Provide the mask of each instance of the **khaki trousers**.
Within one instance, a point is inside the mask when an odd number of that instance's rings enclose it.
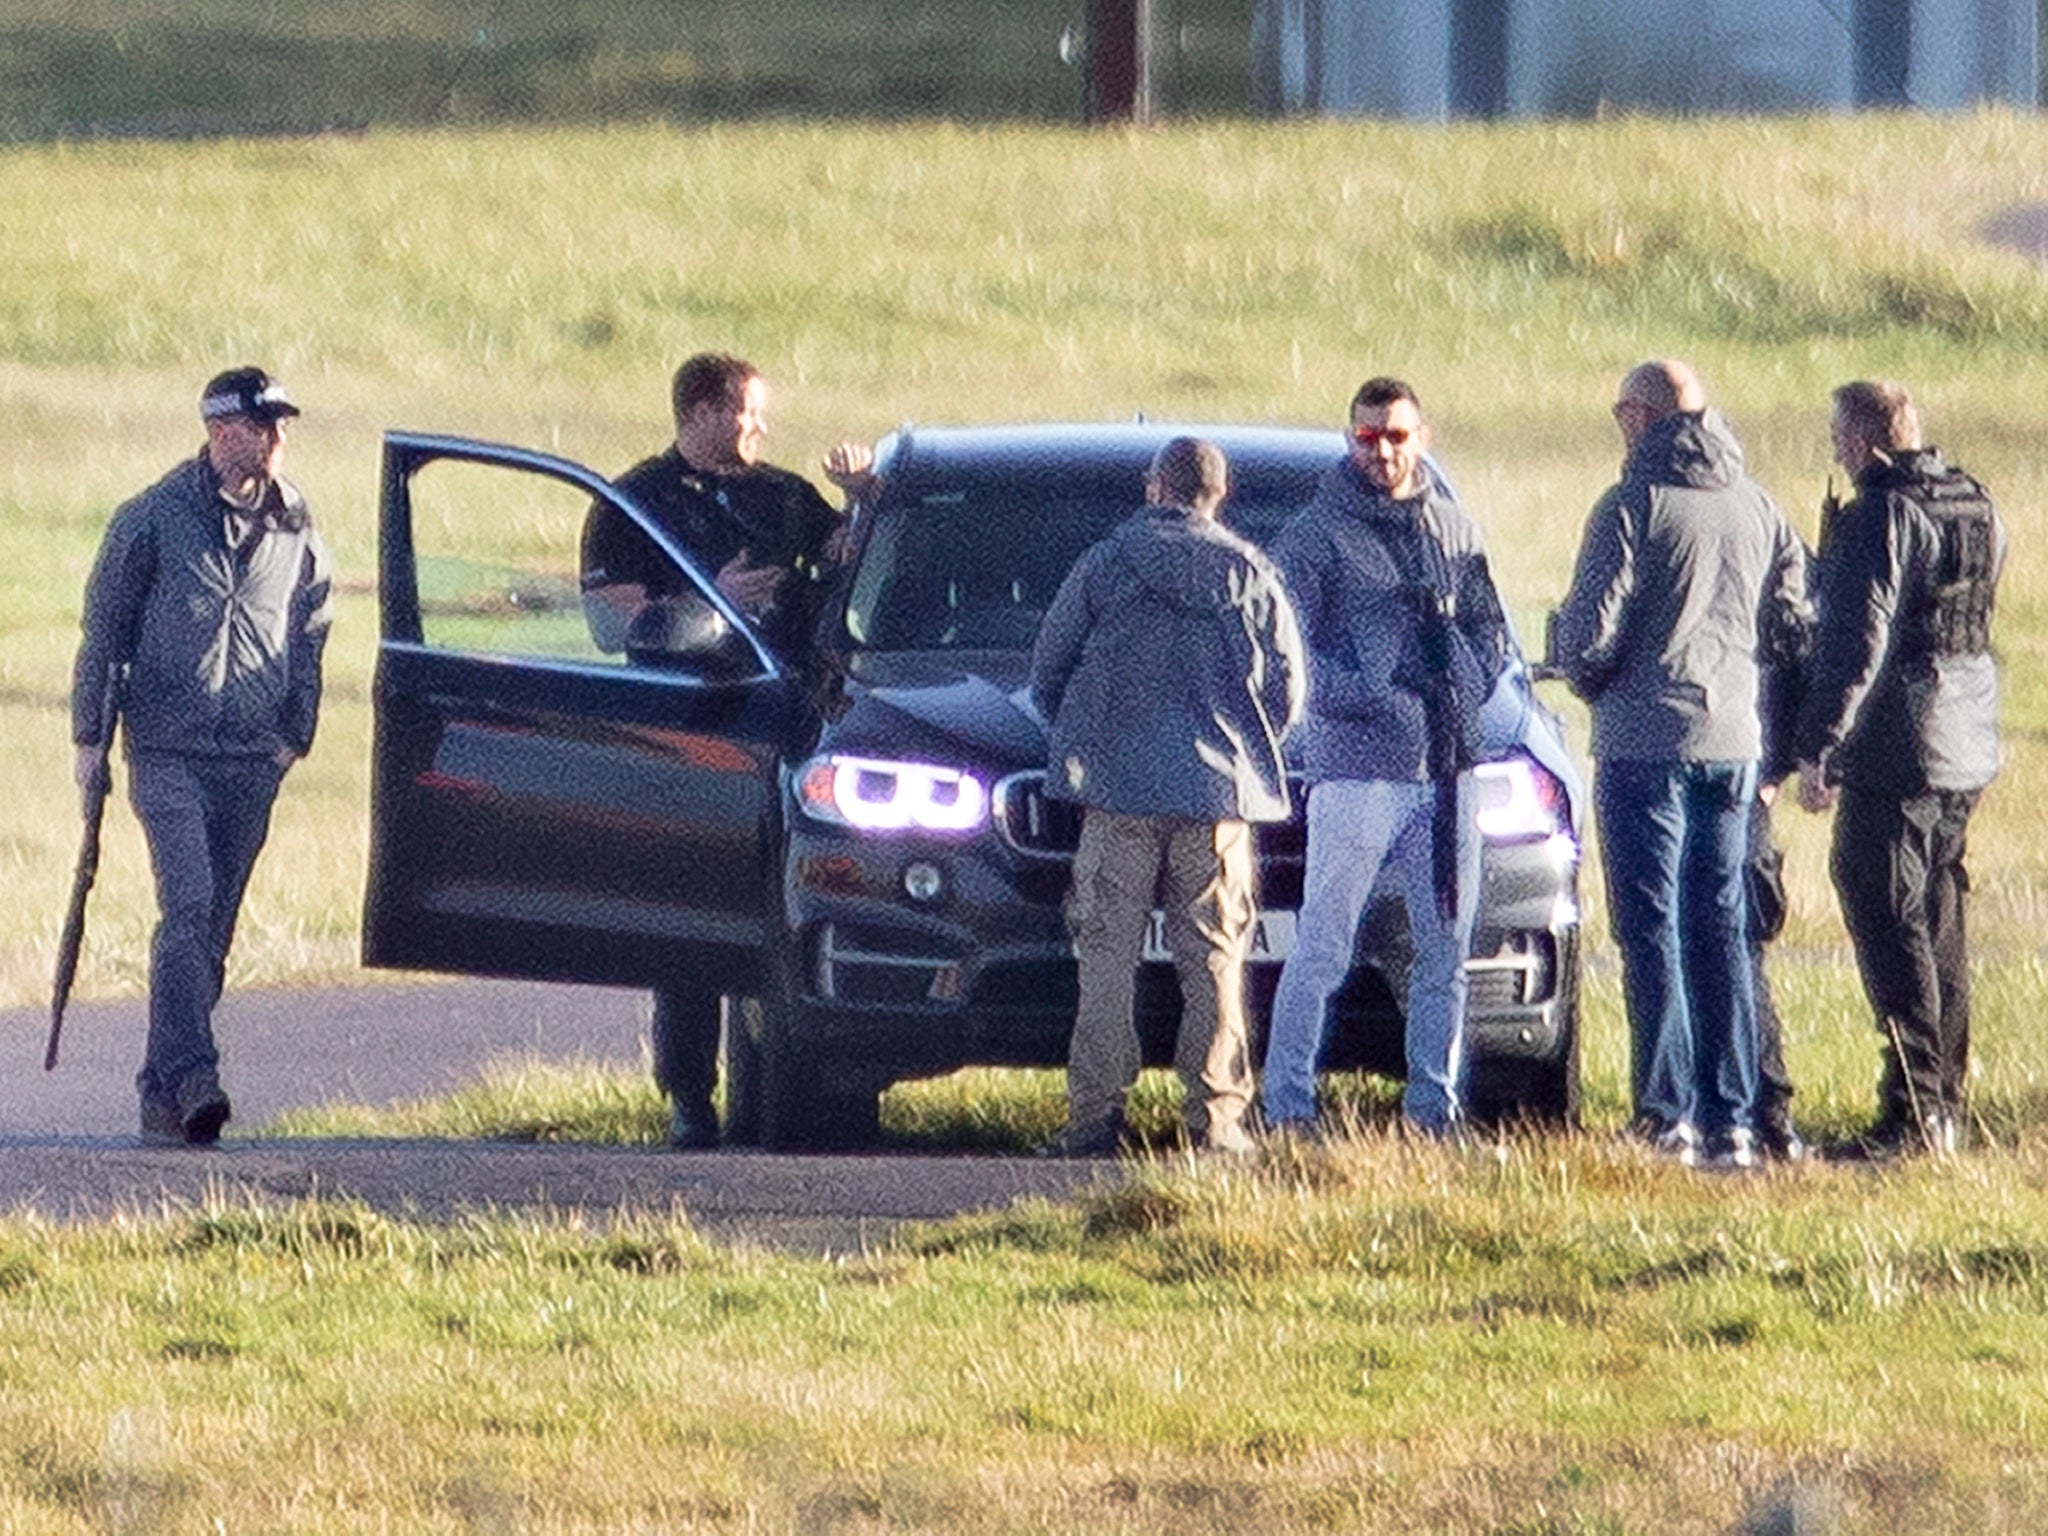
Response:
[[[1184,1000],[1174,1062],[1185,1089],[1183,1118],[1193,1141],[1228,1136],[1240,1126],[1252,1095],[1244,996],[1244,963],[1254,912],[1251,830],[1244,821],[1203,822],[1174,817],[1138,817],[1089,808],[1085,812],[1065,914],[1079,960],[1079,1005],[1069,1056],[1069,1135],[1086,1136],[1121,1126],[1125,1097],[1141,1068],[1140,1042],[1133,1017],[1135,981],[1151,910],[1161,906]]]

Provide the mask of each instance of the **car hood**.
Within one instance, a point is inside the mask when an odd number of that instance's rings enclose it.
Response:
[[[868,652],[856,657],[849,667],[843,712],[824,728],[820,749],[884,757],[909,757],[1003,771],[1045,766],[1048,751],[1045,730],[1028,699],[1026,655],[1006,653],[937,657],[925,654]]]

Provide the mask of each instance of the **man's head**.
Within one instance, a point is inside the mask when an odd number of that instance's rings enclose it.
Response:
[[[1831,438],[1836,461],[1853,477],[1875,460],[1889,459],[1898,452],[1916,450],[1923,446],[1922,430],[1918,412],[1905,386],[1891,381],[1855,381],[1839,386],[1832,395]]]
[[[758,463],[765,430],[767,382],[752,364],[727,353],[703,353],[689,358],[677,371],[671,384],[677,448],[691,465],[706,469],[734,469]]]
[[[1147,501],[1154,505],[1179,508],[1204,518],[1213,518],[1228,493],[1228,470],[1224,453],[1212,443],[1191,437],[1176,437],[1164,445],[1156,455],[1146,475]]]
[[[1678,359],[1656,359],[1639,364],[1624,377],[1612,410],[1626,447],[1631,449],[1652,425],[1673,415],[1703,411],[1706,405],[1703,387],[1691,366]]]
[[[202,390],[200,412],[208,433],[208,456],[224,484],[239,490],[254,482],[275,481],[281,468],[286,436],[285,421],[301,413],[280,384],[262,369],[248,365],[217,374]]]
[[[1400,379],[1382,376],[1367,380],[1354,395],[1350,412],[1349,457],[1368,482],[1395,499],[1404,500],[1419,495],[1426,487],[1424,465],[1429,443],[1429,431],[1413,388]]]

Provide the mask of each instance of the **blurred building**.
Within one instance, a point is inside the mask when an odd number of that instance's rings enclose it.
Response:
[[[1607,110],[1665,113],[1772,113],[1872,107],[1951,111],[1991,102],[2033,107],[2039,96],[2037,0],[1255,0],[1251,49],[1254,105],[1273,114],[1364,115],[1429,120],[1457,117],[1584,116]]]

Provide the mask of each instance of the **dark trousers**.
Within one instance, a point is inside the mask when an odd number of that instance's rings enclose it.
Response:
[[[218,1072],[218,1053],[210,1019],[223,987],[227,957],[250,874],[268,833],[271,811],[283,771],[272,758],[137,754],[130,761],[130,797],[149,846],[159,914],[151,945],[148,1038],[137,1086],[143,1100],[176,1106],[182,1090],[208,1085]]]
[[[1885,1040],[1880,1115],[1888,1123],[1912,1125],[1934,1114],[1961,1116],[1969,1052],[1970,1002],[1965,933],[1966,827],[1979,795],[1973,791],[1933,791],[1903,799],[1844,786],[1836,809],[1830,868],[1865,988]]]
[[[1748,933],[1758,1044],[1755,1124],[1765,1134],[1778,1134],[1790,1129],[1790,1103],[1795,1093],[1784,1058],[1782,1022],[1776,1010],[1765,967],[1766,945],[1782,931],[1788,909],[1783,876],[1783,855],[1774,838],[1771,809],[1761,798],[1752,798],[1749,816],[1749,852],[1745,871],[1748,893]]]
[[[657,1085],[675,1107],[699,1126],[716,1126],[712,1100],[717,1083],[722,1007],[721,993],[694,983],[678,982],[654,992],[651,1033],[654,1073]]]

